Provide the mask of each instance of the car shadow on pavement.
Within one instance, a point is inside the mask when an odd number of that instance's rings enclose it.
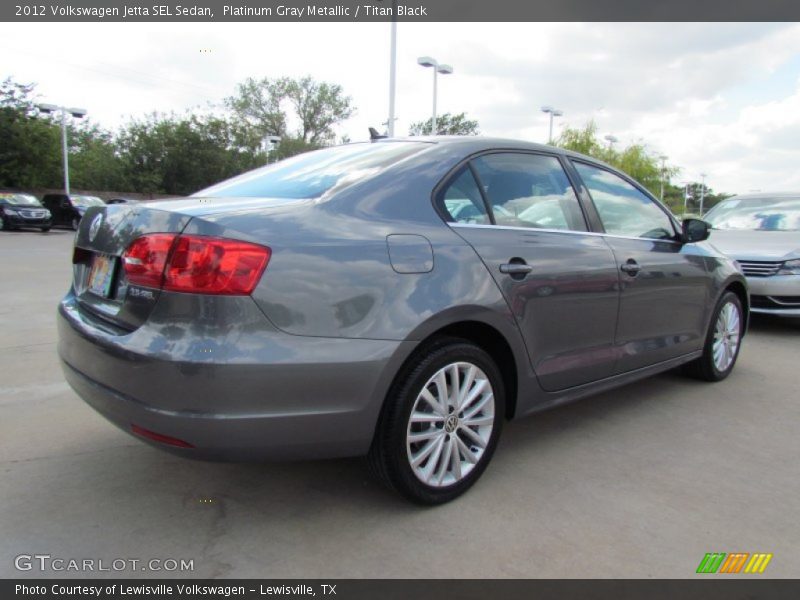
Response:
[[[759,314],[752,314],[750,318],[749,330],[766,333],[782,337],[795,336],[800,334],[800,318],[790,318]]]

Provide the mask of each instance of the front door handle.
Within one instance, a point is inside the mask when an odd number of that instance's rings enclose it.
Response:
[[[499,268],[500,272],[503,273],[513,275],[524,275],[530,273],[532,270],[532,266],[524,263],[507,263],[505,264],[501,264]]]
[[[641,271],[641,267],[634,259],[630,259],[622,265],[621,265],[620,269],[629,276],[634,277]]]

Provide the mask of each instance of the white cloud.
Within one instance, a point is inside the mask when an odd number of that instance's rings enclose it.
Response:
[[[398,133],[406,133],[409,123],[429,117],[431,109],[431,71],[416,66],[416,56],[427,54],[454,65],[455,73],[440,79],[439,113],[465,111],[479,120],[484,134],[543,141],[547,135],[547,119],[538,108],[551,103],[566,113],[557,124],[579,126],[594,118],[602,134],[613,133],[624,143],[643,140],[683,169],[682,176],[693,179],[705,171],[712,188],[731,192],[751,189],[800,188],[800,146],[795,141],[800,130],[800,26],[793,24],[696,24],[519,23],[513,24],[401,23],[398,27]],[[369,125],[378,127],[387,118],[389,24],[241,24],[98,23],[70,25],[66,39],[63,24],[1,24],[0,32],[0,76],[38,82],[38,91],[49,101],[86,107],[94,119],[112,128],[130,115],[139,116],[151,111],[179,111],[220,101],[246,76],[309,75],[341,84],[353,98],[359,112],[340,129],[354,139],[363,138]]]

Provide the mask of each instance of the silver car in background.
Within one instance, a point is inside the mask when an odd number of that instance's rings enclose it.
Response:
[[[189,457],[240,460],[366,456],[375,473],[392,488],[416,502],[434,504],[452,500],[480,478],[492,455],[505,420],[517,418],[679,366],[707,381],[723,380],[733,370],[748,320],[747,282],[735,263],[705,242],[709,228],[702,220],[677,221],[666,208],[629,177],[593,159],[548,146],[478,137],[437,137],[349,144],[305,154],[250,172],[181,200],[89,207],[76,234],[72,286],[59,307],[59,352],[67,382],[96,410],[124,430],[152,444]]]
[[[735,196],[723,201],[710,210],[704,218],[714,228],[712,241],[713,245],[739,262],[748,280],[750,291],[752,312],[790,317],[800,317],[800,193],[760,193]]]

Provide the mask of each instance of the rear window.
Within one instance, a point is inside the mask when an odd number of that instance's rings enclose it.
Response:
[[[295,199],[319,197],[329,192],[375,175],[387,167],[426,148],[426,144],[418,142],[387,142],[383,143],[356,143],[329,148],[307,153],[251,171],[192,194],[199,197],[262,197]]]

